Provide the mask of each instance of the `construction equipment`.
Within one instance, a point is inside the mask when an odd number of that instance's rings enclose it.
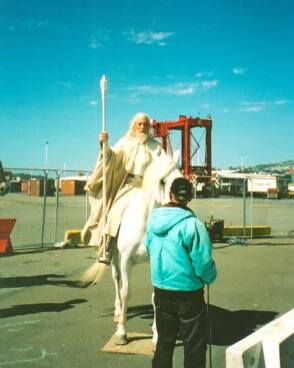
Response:
[[[211,215],[209,220],[204,222],[209,235],[210,239],[212,242],[217,241],[221,242],[223,240],[224,226],[224,220],[222,219],[216,219]]]

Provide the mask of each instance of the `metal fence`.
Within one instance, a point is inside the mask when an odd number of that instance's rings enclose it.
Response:
[[[23,169],[13,168],[5,170],[11,171],[14,178],[19,178],[19,180],[11,182],[11,190],[9,194],[0,198],[0,218],[16,218],[16,224],[11,236],[14,247],[47,247],[63,241],[65,232],[70,229],[82,229],[89,215],[89,210],[87,194],[83,191],[75,189],[76,182],[81,180],[83,186],[91,172],[80,170],[34,169]],[[243,179],[238,182],[230,192],[222,182],[214,177],[207,177],[206,183],[213,183],[213,188],[203,185],[203,179],[194,181],[195,194],[190,206],[203,222],[207,222],[212,218],[223,219],[225,228],[234,226],[240,228],[238,235],[252,237],[263,236],[255,232],[257,227],[270,227],[270,236],[279,237],[294,237],[294,200],[290,198],[271,199],[266,196],[258,196],[252,191],[248,193],[248,180]],[[73,187],[70,191],[63,183],[67,180],[72,182]],[[25,183],[33,183],[30,188],[25,188]]]
[[[270,230],[270,236],[281,237],[294,237],[294,202],[292,193],[286,191],[284,183],[282,190],[275,184],[267,183],[268,186],[275,186],[275,188],[269,187],[253,186],[253,182],[261,177],[252,175],[245,177],[240,176],[238,179],[234,178],[230,183],[227,178],[206,177],[194,180],[195,196],[194,194],[193,208],[201,219],[207,221],[211,216],[224,219],[224,223],[225,227],[239,227],[239,235],[252,237],[262,236]]]
[[[87,193],[83,189],[84,186],[90,174],[90,171],[77,170],[41,169],[14,168],[8,168],[5,170],[11,173],[14,179],[10,181],[10,193],[4,197],[0,198],[0,217],[4,218],[9,217],[16,218],[16,224],[12,234],[13,245],[17,247],[33,246],[42,247],[51,246],[63,240],[65,231],[69,229],[81,229],[88,217],[89,210]],[[63,186],[64,183],[68,184]]]

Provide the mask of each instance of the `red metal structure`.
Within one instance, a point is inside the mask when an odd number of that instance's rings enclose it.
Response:
[[[197,177],[211,176],[211,171],[212,167],[211,160],[211,139],[212,121],[209,115],[207,119],[203,119],[198,117],[194,118],[180,115],[178,120],[174,121],[164,121],[158,122],[153,120],[151,124],[153,131],[153,137],[160,137],[162,141],[162,146],[166,151],[170,150],[172,152],[169,136],[171,130],[176,130],[181,131],[181,144],[182,170],[184,175],[190,179]],[[196,166],[191,164],[191,159],[197,152],[200,146],[196,139],[192,133],[192,128],[196,127],[205,129],[205,161],[203,165]],[[193,141],[197,147],[193,149],[191,144]]]

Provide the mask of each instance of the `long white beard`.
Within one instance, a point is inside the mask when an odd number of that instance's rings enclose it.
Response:
[[[148,134],[144,133],[136,133],[135,137],[136,135],[136,138],[141,142],[139,143],[144,143],[146,142],[148,138]]]
[[[130,138],[135,138],[139,140],[139,142],[143,144],[144,143],[148,140],[150,136],[150,132],[144,133],[137,132],[131,127],[128,131],[126,135]]]

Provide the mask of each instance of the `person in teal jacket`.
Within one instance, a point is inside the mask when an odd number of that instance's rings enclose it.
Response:
[[[186,178],[176,178],[173,182],[170,189],[170,202],[164,206],[153,210],[147,226],[145,245],[150,256],[151,278],[155,296],[156,321],[158,334],[156,349],[152,362],[152,368],[172,368],[173,353],[178,333],[183,341],[184,351],[184,368],[205,368],[207,343],[206,338],[207,327],[206,312],[204,297],[204,286],[213,282],[217,274],[215,264],[212,258],[212,246],[205,226],[187,206],[188,202],[192,199],[192,185]]]

